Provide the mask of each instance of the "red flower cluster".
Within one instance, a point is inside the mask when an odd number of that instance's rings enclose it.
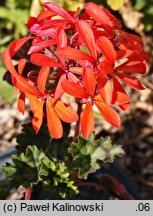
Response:
[[[79,9],[74,12],[66,12],[61,6],[48,2],[42,5],[47,9],[40,13],[36,18],[30,17],[26,25],[27,25],[32,36],[26,37],[12,42],[7,50],[3,54],[3,60],[11,75],[13,85],[21,92],[19,97],[18,104],[19,111],[24,113],[25,103],[25,94],[28,96],[33,114],[32,124],[35,131],[38,132],[41,126],[44,117],[46,117],[49,131],[52,136],[57,139],[62,137],[63,131],[61,120],[69,123],[78,121],[78,115],[71,107],[61,102],[60,99],[65,92],[77,98],[77,102],[85,105],[80,121],[81,131],[84,137],[88,137],[92,132],[94,128],[94,119],[92,107],[95,104],[106,121],[116,127],[120,127],[120,119],[118,114],[110,105],[116,105],[124,111],[128,108],[130,101],[129,97],[122,86],[121,82],[125,83],[132,88],[140,90],[144,89],[139,80],[132,75],[145,73],[148,57],[143,48],[143,43],[140,37],[124,32],[121,28],[121,23],[107,10],[98,6],[92,2],[86,3],[83,14],[79,15]],[[12,59],[15,55],[28,40],[31,43],[26,58],[19,59],[18,66],[13,66]],[[35,69],[24,73],[24,69],[27,64],[36,65]]]

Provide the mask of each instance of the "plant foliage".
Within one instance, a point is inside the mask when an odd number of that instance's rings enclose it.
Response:
[[[17,188],[21,185],[25,187],[26,188],[31,187],[41,182],[46,186],[47,185],[50,189],[50,191],[60,195],[63,199],[64,198],[70,194],[74,193],[74,194],[78,193],[77,187],[74,185],[74,181],[71,179],[70,174],[67,167],[64,162],[56,161],[55,161],[48,157],[46,155],[42,150],[40,150],[35,146],[28,146],[26,150],[26,153],[19,153],[15,155],[12,157],[13,165],[12,165],[8,163],[2,168],[6,176],[10,181],[10,183],[13,187]]]
[[[3,190],[4,182],[0,182],[0,191],[4,192],[7,197],[11,188],[17,188],[21,185],[26,188],[32,187],[37,188],[41,182],[41,187],[38,192],[43,191],[50,199],[51,197],[64,198],[69,197],[73,194],[77,194],[78,192],[76,181],[81,178],[86,179],[90,173],[93,173],[104,166],[104,164],[107,164],[113,161],[115,156],[122,156],[124,153],[120,145],[112,145],[111,141],[109,137],[97,139],[96,141],[94,133],[93,135],[92,133],[88,139],[80,136],[77,142],[72,142],[72,138],[66,138],[67,134],[69,133],[70,127],[67,126],[67,128],[64,139],[60,139],[58,140],[52,139],[46,129],[46,126],[43,125],[37,136],[35,135],[34,131],[31,126],[31,123],[23,126],[22,132],[17,138],[18,145],[16,154],[12,156],[12,163],[7,163],[2,169],[5,174],[7,181],[6,181],[8,190]],[[49,191],[46,194],[45,190]]]
[[[139,11],[142,12],[143,15],[142,20],[143,24],[144,22],[144,30],[147,32],[151,32],[149,31],[153,30],[153,21],[152,23],[153,17],[153,0],[141,1],[143,0],[133,0],[134,8]]]
[[[93,173],[98,169],[103,166],[103,163],[108,163],[113,162],[115,156],[122,156],[124,152],[120,145],[112,145],[111,141],[109,137],[101,138],[99,140],[95,140],[95,136],[93,133],[87,140],[83,137],[79,137],[78,142],[78,143],[72,142],[70,149],[69,147],[69,151],[73,156],[73,162],[72,166],[80,171],[78,172],[79,178],[82,178],[87,179],[88,175],[88,174]]]

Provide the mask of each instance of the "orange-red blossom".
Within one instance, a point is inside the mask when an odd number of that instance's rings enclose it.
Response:
[[[24,113],[25,107],[25,95],[29,96],[30,106],[33,113],[32,123],[34,130],[38,133],[43,121],[47,123],[50,134],[57,139],[62,137],[63,133],[62,121],[69,123],[78,121],[78,114],[68,105],[64,104],[61,100],[61,96],[67,93],[75,97],[77,102],[86,105],[82,111],[80,121],[81,131],[84,137],[88,137],[94,129],[94,118],[92,106],[94,105],[98,108],[104,119],[112,125],[118,127],[120,126],[120,119],[118,114],[112,106],[113,105],[117,106],[123,110],[125,110],[129,107],[130,99],[123,86],[122,82],[134,89],[140,90],[144,88],[135,76],[137,74],[143,74],[146,70],[146,62],[149,58],[143,49],[143,42],[141,38],[135,35],[126,33],[122,30],[122,26],[119,20],[111,14],[108,10],[97,5],[92,2],[85,3],[84,12],[79,16],[79,10],[72,12],[65,11],[62,7],[50,2],[46,2],[42,4],[46,10],[42,12],[36,17],[30,17],[26,24],[32,36],[13,41],[8,48],[3,54],[3,60],[11,75],[12,83],[16,89],[20,91],[20,95],[18,101],[18,108],[21,113]],[[24,56],[16,55],[26,43]],[[12,60],[17,60],[18,64],[14,66]]]

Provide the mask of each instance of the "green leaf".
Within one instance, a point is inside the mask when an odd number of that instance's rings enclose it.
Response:
[[[40,174],[39,172],[40,177],[45,184],[49,185],[51,191],[55,191],[57,193],[63,198],[71,194],[77,194],[78,192],[77,188],[74,184],[74,181],[71,179],[70,174],[67,167],[64,162],[55,162],[45,158],[42,162],[41,165],[40,170]]]
[[[64,162],[55,161],[51,158],[49,158],[40,148],[40,150],[35,146],[28,146],[25,153],[21,153],[13,156],[12,160],[14,164],[12,165],[8,163],[2,168],[3,171],[10,182],[10,186],[11,185],[16,188],[22,185],[26,188],[34,186],[41,182],[44,186],[45,187],[47,186],[50,191],[50,193],[55,193],[57,196],[57,194],[63,198],[64,198],[72,194],[76,194],[78,193],[77,186],[74,185],[74,182],[71,176],[68,168]]]
[[[38,149],[43,149],[44,151],[48,148],[46,147],[51,147],[50,142],[50,138],[51,140],[50,134],[48,132],[47,126],[43,124],[42,125],[40,129],[38,134],[36,134],[33,128],[31,123],[28,123],[23,125],[22,133],[18,135],[17,136],[17,143],[18,143],[17,147],[16,147],[19,152],[25,152],[27,147],[27,146],[32,145],[30,146],[36,145]]]
[[[10,180],[6,179],[2,180],[0,182],[0,200],[6,200],[10,194],[10,192],[12,188],[11,183],[10,185]]]
[[[115,156],[122,156],[124,152],[120,145],[112,145],[111,141],[109,137],[103,138],[98,139],[100,140],[94,140],[95,137],[94,134],[91,134],[88,139],[82,138],[84,137],[79,137],[78,143],[72,143],[71,147],[69,148],[69,152],[71,153],[73,158],[73,162],[72,167],[79,170],[78,175],[79,178],[83,178],[86,179],[89,173],[93,173],[94,172],[101,167],[101,164],[104,163],[113,162]]]
[[[111,7],[111,9],[115,10],[119,10],[119,8],[123,5],[124,1],[125,0],[107,0],[107,4]]]
[[[36,146],[28,146],[25,154],[23,153],[12,156],[12,160],[14,164],[15,165],[12,165],[8,163],[4,166],[3,165],[2,169],[8,179],[11,179],[12,183],[12,184],[14,187],[18,187],[21,185],[22,185],[27,188],[28,187],[38,183],[39,179],[39,177],[38,173],[40,164],[42,159],[46,157],[44,153],[42,151],[38,150]]]
[[[69,138],[70,129],[70,127],[71,129],[70,124],[66,123],[63,123],[63,127],[64,129],[62,138],[58,139],[52,139],[51,142],[50,148],[49,152],[51,157],[57,160],[58,159],[60,158],[62,160],[67,160],[69,155],[68,154],[68,148],[71,142],[72,142],[72,138],[70,136]]]

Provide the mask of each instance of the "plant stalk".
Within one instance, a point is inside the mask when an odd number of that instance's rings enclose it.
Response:
[[[82,108],[82,104],[80,103],[78,103],[78,108],[77,112],[78,116],[79,117],[77,122],[76,122],[74,135],[73,140],[75,142],[76,142],[79,134],[80,123],[80,119]]]
[[[32,187],[30,187],[26,189],[25,198],[25,200],[30,200],[31,199],[32,191]]]

